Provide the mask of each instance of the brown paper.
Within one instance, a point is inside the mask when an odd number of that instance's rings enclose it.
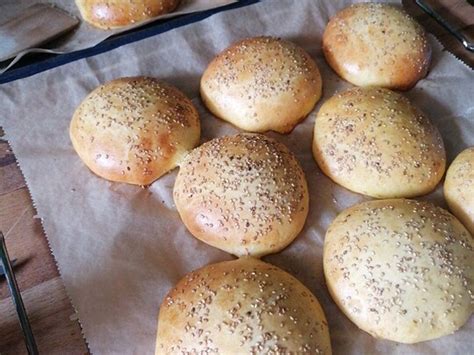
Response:
[[[79,11],[73,0],[2,0],[0,7],[0,24],[22,13],[23,10],[32,5],[38,3],[44,3],[51,4],[66,11],[70,14],[81,20],[78,28],[54,41],[37,48],[29,48],[17,54],[13,60],[0,64],[0,74],[6,71],[22,58],[25,54],[32,53],[66,53],[92,47],[113,35],[121,33],[144,25],[157,20],[175,17],[181,15],[207,10],[236,2],[238,0],[182,0],[177,9],[171,13],[159,16],[122,28],[107,30],[98,29],[83,21]],[[2,43],[0,41],[0,48]]]
[[[209,263],[230,259],[230,255],[199,242],[188,233],[180,220],[172,199],[172,191],[176,170],[146,189],[119,183],[112,183],[95,176],[85,167],[73,150],[68,135],[68,126],[74,110],[84,97],[99,84],[121,76],[148,75],[165,79],[193,98],[201,113],[203,141],[238,131],[229,125],[211,116],[203,107],[198,95],[199,78],[214,55],[236,40],[249,36],[264,35],[280,36],[300,44],[315,58],[322,72],[324,95],[311,115],[289,135],[269,134],[287,145],[297,156],[305,171],[310,191],[310,211],[304,230],[286,250],[263,259],[292,273],[314,292],[322,304],[328,319],[335,354],[435,354],[467,354],[472,350],[473,318],[455,334],[436,340],[414,345],[405,345],[376,339],[360,330],[343,315],[330,298],[324,280],[322,266],[322,247],[324,234],[329,224],[342,209],[367,199],[336,185],[323,175],[312,158],[311,145],[314,114],[323,102],[337,91],[350,86],[335,75],[325,62],[321,52],[321,37],[328,18],[350,1],[268,0],[261,3],[217,14],[201,22],[189,25],[27,78],[1,86],[0,124],[4,126],[32,194],[66,287],[76,309],[92,354],[128,353],[149,354],[154,350],[157,312],[166,293],[185,273]],[[449,163],[462,149],[474,144],[473,93],[474,73],[441,48],[434,38],[429,38],[434,48],[430,74],[405,95],[424,111],[441,130],[447,148]],[[437,191],[423,198],[445,207],[440,186]]]

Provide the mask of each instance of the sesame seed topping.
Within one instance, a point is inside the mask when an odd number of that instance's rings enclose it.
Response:
[[[78,153],[89,167],[100,176],[116,181],[123,181],[143,185],[148,184],[176,166],[177,161],[199,142],[200,127],[198,114],[191,101],[175,88],[155,78],[137,77],[117,79],[100,86],[90,93],[77,109],[71,123],[71,137]]]
[[[307,186],[303,171],[293,154],[282,144],[263,135],[255,134],[239,134],[237,135],[213,139],[194,150],[187,156],[181,167],[175,183],[174,198],[179,212],[187,226],[195,236],[210,244],[239,255],[259,255],[280,249],[285,246],[294,238],[301,228],[307,213],[308,205]],[[288,234],[288,227],[295,231]],[[274,238],[278,238],[277,243],[273,243]]]
[[[327,323],[317,300],[303,285],[293,277],[274,266],[251,258],[243,258],[238,260],[211,265],[186,275],[170,292],[161,306],[158,327],[157,345],[165,354],[178,344],[183,353],[234,353],[235,351],[254,354],[266,353],[281,354],[305,352],[310,353],[330,353],[330,344]],[[230,281],[233,286],[231,290],[225,287]],[[251,297],[242,297],[249,293]],[[286,309],[283,314],[280,309]]]
[[[460,327],[469,317],[471,311],[474,268],[474,243],[466,229],[448,212],[427,202],[400,199],[365,202],[342,212],[330,226],[326,235],[324,251],[324,268],[330,288],[346,314],[363,329],[376,336],[397,341],[421,341],[448,334]],[[398,324],[397,329],[385,325]],[[456,327],[450,324],[456,320]],[[413,323],[421,328],[413,328]],[[440,319],[442,313],[445,320]]]

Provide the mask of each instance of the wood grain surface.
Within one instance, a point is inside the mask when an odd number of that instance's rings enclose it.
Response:
[[[41,222],[37,217],[24,180],[18,167],[15,158],[3,136],[3,132],[0,127],[0,228],[6,236],[7,247],[11,257],[17,258],[19,263],[14,270],[23,296],[40,352],[46,354],[82,354],[89,353],[86,344],[82,337],[80,327],[61,280],[42,229]],[[26,354],[21,331],[16,316],[4,279],[0,277],[0,354]],[[464,0],[427,0],[428,3],[452,19],[468,34],[473,34],[474,26],[474,7]],[[431,32],[435,33],[445,46],[457,54],[461,53],[466,62],[471,60],[474,66],[474,55],[463,52],[455,40],[438,25],[414,5],[413,0],[403,0],[406,8],[413,15]]]
[[[52,256],[39,219],[33,206],[24,180],[15,158],[3,136],[3,132],[0,128],[0,229],[5,234],[7,247],[11,258],[17,258],[17,264],[14,270],[31,323],[40,354],[87,354],[88,350],[85,342],[81,334],[81,330],[74,311],[62,283],[54,260]],[[0,277],[0,354],[27,354],[26,349],[15,309],[9,294],[6,283],[4,278]]]

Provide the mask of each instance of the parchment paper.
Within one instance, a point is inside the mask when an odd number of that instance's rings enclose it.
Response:
[[[189,13],[207,10],[236,2],[238,0],[182,0],[177,9],[171,13],[160,16],[119,29],[105,30],[97,29],[83,20],[77,7],[74,0],[2,0],[0,7],[0,24],[1,24],[21,13],[23,9],[37,3],[45,3],[52,4],[66,11],[70,14],[76,17],[81,21],[79,25],[76,29],[52,42],[49,42],[39,48],[32,48],[22,51],[11,60],[0,62],[0,74],[7,70],[22,58],[25,54],[32,53],[66,53],[91,47],[101,42],[110,36],[130,30],[160,19],[170,18]]]
[[[68,135],[69,122],[75,108],[90,91],[101,83],[121,76],[150,75],[167,80],[193,98],[201,113],[203,141],[238,131],[234,128],[211,116],[202,106],[198,93],[200,75],[214,55],[238,39],[258,35],[273,35],[289,39],[301,45],[315,58],[322,72],[324,96],[310,116],[289,135],[269,134],[288,145],[297,156],[305,171],[310,191],[310,212],[304,230],[290,246],[282,252],[263,259],[290,272],[303,282],[320,300],[328,319],[335,354],[467,354],[473,351],[474,318],[453,335],[437,340],[409,346],[376,339],[361,331],[345,317],[330,298],[324,282],[322,266],[322,249],[324,234],[329,224],[342,209],[367,199],[336,185],[321,173],[312,157],[311,145],[314,116],[322,103],[337,91],[350,86],[335,75],[325,62],[321,52],[321,37],[328,18],[350,1],[280,0],[268,1],[215,15],[205,20],[89,58],[80,60],[37,75],[1,86],[0,122],[4,127],[27,181],[66,287],[76,309],[92,354],[126,353],[149,354],[154,351],[157,312],[166,292],[189,271],[210,263],[231,259],[230,255],[199,242],[188,233],[180,220],[172,200],[172,190],[176,171],[165,176],[147,189],[106,181],[95,176],[85,167],[73,150]],[[464,148],[474,144],[474,73],[447,52],[431,37],[434,51],[430,74],[406,95],[431,117],[442,133],[447,149],[449,162]],[[444,207],[440,186],[436,192],[425,197]]]

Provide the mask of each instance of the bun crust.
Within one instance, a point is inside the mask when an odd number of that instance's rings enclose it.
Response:
[[[352,88],[336,95],[325,102],[317,114],[314,131],[313,146],[313,155],[322,171],[335,182],[355,192],[378,198],[411,197],[426,194],[434,189],[444,174],[446,161],[444,145],[439,131],[427,118],[402,95],[387,89],[377,88]]]
[[[373,336],[403,343],[414,343],[437,338],[455,332],[469,319],[473,310],[472,300],[474,289],[474,242],[468,232],[456,218],[446,211],[429,203],[411,200],[398,199],[365,202],[343,211],[333,222],[326,233],[323,260],[325,277],[331,296],[346,316],[360,328]]]
[[[452,212],[464,225],[474,237],[474,147],[470,147],[459,154],[450,166],[447,172],[444,185],[444,195],[449,207]]]
[[[281,250],[294,240],[301,230],[307,217],[309,201],[307,185],[304,173],[294,155],[282,144],[261,134],[239,134],[214,139],[193,150],[182,163],[174,187],[174,201],[183,222],[191,233],[197,238],[206,243],[237,256],[247,255],[260,256]]]
[[[242,40],[223,51],[209,65],[201,79],[201,96],[205,104],[214,115],[246,131],[263,132],[270,130],[282,133],[288,133],[302,120],[308,115],[321,96],[322,82],[319,70],[315,62],[303,49],[292,43],[281,39],[266,37],[256,37]]]
[[[111,29],[123,27],[161,15],[171,12],[179,5],[180,0],[142,0],[138,1],[120,0],[76,0],[76,4],[84,20],[96,27],[103,29]]]
[[[323,50],[327,61],[336,73],[344,79],[358,86],[377,86],[402,90],[408,90],[427,74],[431,59],[431,49],[425,32],[421,26],[400,8],[385,4],[363,3],[349,6],[339,12],[331,19],[326,28],[323,37]]]
[[[142,77],[116,79],[100,86],[90,93],[75,111],[70,126],[70,137],[75,150],[86,165],[96,174],[108,180],[146,186],[179,164],[188,151],[199,143],[200,127],[198,113],[190,100],[177,89],[157,79]]]
[[[331,347],[327,322],[323,311],[318,301],[308,289],[295,278],[277,267],[252,258],[244,258],[236,260],[218,263],[204,267],[185,276],[170,292],[162,303],[159,314],[156,349],[156,354],[196,353],[235,354],[275,354],[292,353],[331,354]]]

